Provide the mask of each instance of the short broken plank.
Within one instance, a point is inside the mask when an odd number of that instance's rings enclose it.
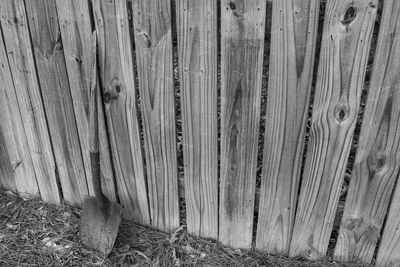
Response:
[[[266,1],[258,0],[221,0],[221,7],[221,137],[221,162],[219,224],[219,241],[226,245],[237,248],[250,248],[252,243],[257,156],[259,132],[259,125],[264,42],[266,7]]]
[[[400,104],[400,92],[399,88],[400,80],[400,22],[400,1],[392,0],[385,0],[375,56],[372,75],[370,81],[368,96],[351,179],[338,238],[336,245],[334,257],[336,261],[347,262],[356,262],[371,263],[384,221],[394,187],[399,174],[400,166]],[[381,262],[377,266],[383,266],[395,258],[395,250],[387,247],[388,243],[380,243]],[[395,236],[392,228],[392,219],[396,223],[396,218],[389,218],[386,223],[386,228],[391,235],[384,236],[390,239]],[[392,200],[393,209],[398,205],[396,201]],[[397,265],[400,265],[400,253],[397,253],[398,258]],[[400,251],[399,245],[397,251]]]
[[[1,123],[0,126],[0,189],[5,190],[7,190],[16,191],[16,187],[14,174],[12,171],[10,159],[8,155],[8,152],[1,127]]]
[[[299,256],[309,259],[316,259],[324,257],[327,251],[341,189],[352,142],[363,86],[373,28],[377,11],[377,0],[372,2],[361,0],[333,0],[327,2],[326,7],[317,80],[315,92],[309,139],[294,227],[289,253],[291,257]]]

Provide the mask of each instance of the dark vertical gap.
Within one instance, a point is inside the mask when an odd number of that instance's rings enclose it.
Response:
[[[136,108],[138,125],[140,136],[140,146],[142,157],[143,166],[143,170],[145,178],[145,182],[146,192],[148,207],[148,211],[150,219],[150,225],[152,225],[152,215],[150,211],[150,202],[148,180],[146,160],[146,155],[144,149],[144,139],[142,110],[142,106],[139,87],[138,74],[136,55],[136,50],[134,34],[133,12],[132,5],[132,1],[127,1],[128,17],[128,21],[130,33],[131,45],[132,58],[134,73],[134,80],[136,99]]]
[[[55,156],[53,141],[51,136],[48,118],[46,108],[44,104],[43,92],[42,91],[37,69],[38,69],[33,48],[31,33],[29,24],[30,24],[28,15],[26,9],[26,1],[24,1],[25,19],[26,19],[27,27],[29,38],[29,44],[32,50],[32,54],[35,71],[36,81],[37,81],[39,90],[41,103],[43,108],[46,124],[46,125],[48,132],[49,139],[51,146],[53,160],[55,164],[54,170],[55,174],[56,182],[58,186],[59,190],[60,202],[63,203],[64,201],[63,191],[57,166],[57,162]]]
[[[266,127],[266,118],[268,86],[269,66],[271,35],[272,9],[273,1],[267,1],[266,6],[265,30],[264,39],[263,69],[262,70],[262,80],[261,99],[259,123],[258,151],[257,157],[256,182],[254,211],[253,224],[252,243],[254,247],[255,245],[256,236],[258,221],[259,202],[262,174],[263,157],[264,145],[264,138]]]
[[[333,258],[334,250],[336,245],[340,227],[341,222],[344,210],[346,198],[353,170],[360,134],[363,118],[364,116],[370,82],[374,61],[375,54],[376,50],[380,24],[381,16],[383,5],[383,0],[379,0],[379,2],[376,19],[373,31],[368,59],[364,81],[364,84],[361,96],[360,105],[358,111],[356,124],[353,136],[352,143],[349,156],[347,162],[345,176],[343,182],[339,200],[336,212],[332,231],[328,247],[327,255]]]
[[[217,183],[218,187],[217,194],[217,213],[218,221],[217,225],[218,229],[217,232],[217,236],[219,236],[220,225],[219,224],[220,200],[220,172],[221,150],[221,0],[217,0],[217,58]]]
[[[186,202],[184,192],[185,185],[184,174],[183,144],[182,135],[182,124],[181,101],[181,96],[180,83],[179,70],[178,47],[176,13],[176,4],[175,0],[171,0],[171,23],[172,45],[173,65],[175,104],[176,128],[177,155],[178,192],[179,204],[179,216],[180,225],[186,225]]]

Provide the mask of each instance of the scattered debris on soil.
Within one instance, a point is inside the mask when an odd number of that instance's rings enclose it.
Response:
[[[80,242],[78,234],[80,210],[64,205],[58,206],[47,204],[39,200],[24,200],[9,192],[0,192],[0,266],[362,266],[360,265],[343,265],[336,263],[329,259],[316,262],[310,262],[269,255],[255,250],[243,250],[227,248],[214,241],[193,237],[188,235],[184,226],[177,229],[175,233],[168,234],[135,224],[129,221],[123,220],[115,246],[108,258],[104,259],[98,254],[85,248]]]

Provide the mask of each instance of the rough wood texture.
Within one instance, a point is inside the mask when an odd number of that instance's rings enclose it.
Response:
[[[37,185],[36,177],[34,168],[22,119],[15,89],[4,43],[2,31],[0,31],[0,126],[2,130],[6,147],[14,176],[18,194],[22,197],[26,198],[37,197],[39,193],[39,189]]]
[[[63,196],[66,202],[74,206],[80,206],[84,195],[88,195],[88,190],[82,156],[73,108],[71,95],[61,39],[56,9],[55,1],[50,0],[25,1],[32,42],[43,99],[45,110],[47,117],[58,171],[62,188]]]
[[[350,183],[335,252],[335,260],[345,262],[358,262],[371,263],[395,183],[399,173],[400,161],[400,104],[400,92],[399,88],[400,80],[400,38],[400,2],[395,0],[385,0],[384,9],[380,27],[379,38],[375,54],[374,66],[368,96],[353,172]],[[381,251],[385,254],[386,264],[391,262],[393,248],[385,247],[381,246]],[[395,265],[400,265],[400,253],[397,253],[398,261]],[[390,227],[393,221],[389,219],[386,225]],[[398,202],[394,200],[392,205],[396,206]],[[392,231],[390,238],[395,235]],[[396,251],[400,251],[399,245]]]
[[[90,163],[89,148],[88,117],[88,105],[89,85],[92,72],[90,58],[91,53],[90,40],[92,33],[88,1],[84,0],[56,0],[57,11],[59,18],[60,28],[71,91],[75,116],[83,158],[85,168],[86,176],[88,182],[90,195],[94,195]],[[99,126],[99,134],[102,139],[100,142],[100,146],[102,189],[106,196],[111,200],[116,201],[115,188],[106,130],[104,120],[104,114],[102,105],[99,105],[99,120],[104,121]]]
[[[1,123],[0,125],[0,189],[16,191],[16,187],[14,174],[12,170],[10,159],[8,155],[8,152],[2,129],[1,128]]]
[[[143,130],[149,193],[150,209],[152,225],[161,230],[168,232],[174,231],[179,225],[178,185],[175,122],[175,112],[171,28],[170,0],[134,0],[132,9],[134,22],[135,36],[135,41],[139,86],[142,104]]]
[[[305,128],[308,116],[309,102],[313,72],[319,10],[319,0],[294,0],[292,1],[275,1],[273,5],[271,33],[271,44],[268,87],[266,129],[264,147],[263,166],[261,192],[257,229],[256,248],[272,253],[288,254],[295,213],[299,181],[303,155]]]
[[[263,57],[266,2],[259,0],[222,0],[221,5],[221,111],[221,166],[219,222],[219,239],[223,244],[240,248],[250,248],[252,240],[253,218],[258,140]]]
[[[100,76],[105,104],[105,108],[114,164],[116,175],[119,198],[124,207],[123,214],[125,218],[132,219],[139,224],[150,225],[150,220],[142,154],[140,144],[140,136],[138,122],[132,56],[126,2],[122,0],[112,1],[105,1],[95,0],[93,6],[98,42],[98,49],[100,69]]]
[[[331,232],[350,149],[362,91],[371,38],[377,9],[377,1],[372,2],[361,0],[329,1],[326,7],[318,74],[311,124],[310,136],[305,163],[304,171],[290,250],[290,256],[301,256],[308,259],[316,259],[324,256],[327,249]]]
[[[180,0],[177,4],[176,9],[177,19],[180,77],[183,137],[183,153],[184,165],[187,229],[189,233],[197,236],[218,239],[218,174],[217,113],[217,2],[213,0],[200,1]]]
[[[29,32],[24,3],[22,0],[9,0],[3,1],[3,5],[0,10],[1,18],[1,24],[3,31],[7,54],[14,82],[15,89],[19,106],[30,151],[42,200],[48,202],[57,204],[61,201],[56,175],[54,158],[43,105],[34,61]]]

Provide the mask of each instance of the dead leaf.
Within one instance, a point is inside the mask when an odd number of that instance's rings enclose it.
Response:
[[[176,229],[174,233],[172,234],[170,240],[169,238],[169,242],[171,245],[177,240],[178,240],[177,236],[179,232],[183,230],[184,226],[185,225],[181,225],[180,227]]]
[[[9,223],[7,223],[6,226],[8,229],[14,230],[18,229],[18,225],[13,224]]]
[[[123,246],[118,249],[120,252],[125,252],[129,250],[130,247],[131,246],[127,244]]]
[[[196,254],[200,256],[202,258],[206,257],[207,255],[207,254],[196,249],[195,249],[188,244],[187,245],[182,247],[183,251],[188,254]]]

